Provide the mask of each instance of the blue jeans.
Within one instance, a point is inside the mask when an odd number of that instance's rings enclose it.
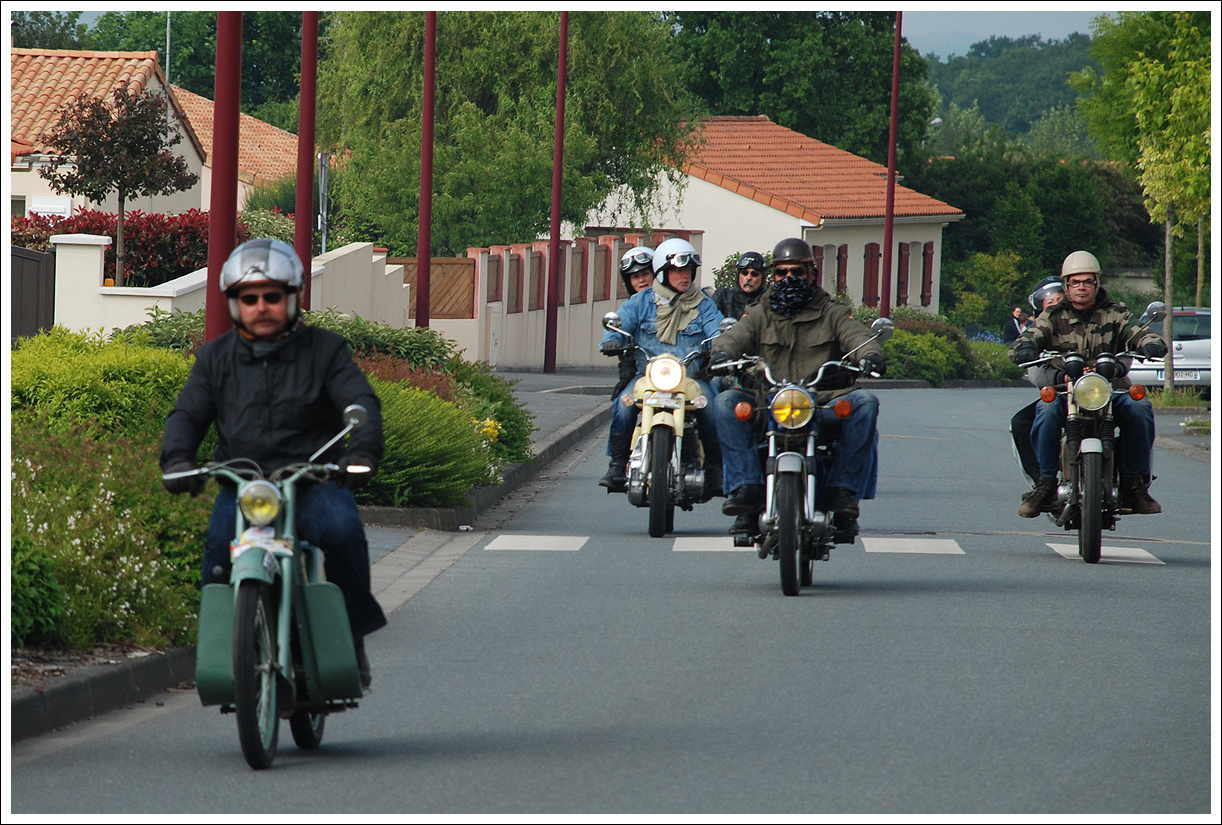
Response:
[[[322,550],[326,580],[338,586],[343,593],[353,636],[358,639],[384,626],[388,621],[370,589],[370,564],[366,537],[355,500],[349,490],[329,482],[299,489],[296,506],[299,537]],[[222,485],[214,506],[205,546],[203,584],[228,583],[231,567],[229,544],[235,535],[236,489]]]
[[[612,416],[607,451],[607,455],[611,457],[611,442],[618,436],[630,438],[636,425],[638,410],[636,404],[624,405],[621,400],[624,394],[631,395],[632,389],[643,374],[638,373],[619,396],[612,400]],[[695,411],[695,420],[700,439],[706,444],[717,440],[718,432],[709,408]],[[717,393],[710,383],[703,381],[697,381],[703,394],[710,404],[714,403]]]
[[[1152,447],[1155,436],[1154,416],[1152,406],[1148,400],[1136,401],[1125,393],[1112,399],[1112,415],[1120,430],[1119,446],[1121,474],[1123,478],[1148,476],[1150,472]],[[1039,461],[1040,475],[1047,478],[1057,478],[1061,463],[1061,437],[1067,417],[1067,405],[1062,397],[1050,402],[1038,401],[1031,439]]]
[[[823,481],[824,486],[846,488],[856,499],[871,499],[875,497],[878,470],[877,397],[865,390],[856,390],[842,397],[853,405],[849,417],[843,420],[841,435],[836,441],[833,460]],[[749,421],[740,421],[734,414],[735,405],[744,401],[754,404],[757,397],[740,390],[729,390],[718,395],[714,403],[715,419],[723,453],[724,475],[724,489],[730,494],[744,484],[762,485],[764,481],[758,450],[758,440]]]

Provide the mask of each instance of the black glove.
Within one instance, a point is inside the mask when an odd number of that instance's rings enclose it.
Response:
[[[604,342],[600,346],[600,351],[605,355],[609,357],[619,356],[626,348],[624,344],[615,340],[609,340]]]
[[[867,353],[861,360],[859,365],[864,372],[869,376],[878,378],[884,376],[887,370],[885,359],[881,354],[875,353]]]
[[[203,491],[207,479],[206,475],[200,474],[171,479],[163,478],[163,485],[167,491],[175,495],[187,493],[194,497]],[[164,468],[163,473],[168,474],[188,471],[197,469],[193,461],[179,460]]]
[[[1038,359],[1038,354],[1034,344],[1026,340],[1020,340],[1012,349],[1010,357],[1012,362],[1020,366],[1027,364]]]
[[[1161,341],[1153,341],[1144,345],[1141,349],[1142,354],[1148,358],[1156,358],[1160,359],[1166,356],[1168,349],[1165,343]]]
[[[726,371],[725,366],[728,362],[735,360],[733,356],[724,351],[713,351],[708,364],[708,371],[711,373],[723,373]]]
[[[354,491],[358,489],[368,481],[376,469],[376,462],[366,456],[349,454],[340,459],[338,463],[339,468],[337,480],[343,485]],[[355,472],[349,470],[350,465],[355,465],[369,469],[363,472]]]

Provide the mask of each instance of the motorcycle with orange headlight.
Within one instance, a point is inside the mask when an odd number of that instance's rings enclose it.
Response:
[[[826,361],[811,375],[799,382],[779,381],[759,356],[746,356],[718,364],[711,369],[749,375],[757,387],[758,403],[740,402],[735,409],[735,416],[743,422],[766,414],[765,508],[754,535],[735,535],[735,546],[757,546],[760,559],[774,558],[779,561],[782,592],[787,596],[799,595],[801,587],[812,585],[814,561],[828,561],[832,544],[854,542],[854,537],[839,535],[823,495],[825,471],[829,467],[845,420],[852,414],[851,402],[841,397],[821,406],[817,401],[817,392],[851,388],[864,373],[863,366],[849,361],[850,354],[871,341],[886,342],[895,331],[890,318],[878,318],[871,326],[872,337],[837,361]]]
[[[1057,386],[1041,387],[1041,399],[1049,404],[1060,399],[1068,407],[1061,445],[1061,464],[1056,497],[1049,514],[1059,528],[1077,531],[1079,553],[1086,563],[1095,564],[1101,559],[1101,530],[1114,530],[1121,515],[1127,512],[1120,490],[1119,436],[1112,414],[1113,399],[1126,393],[1136,401],[1145,398],[1146,388],[1139,384],[1114,388],[1113,383],[1125,377],[1133,360],[1144,360],[1145,356],[1137,352],[1099,353],[1092,363],[1081,353],[1044,352],[1038,360],[1025,364],[1030,368],[1048,364],[1059,370]],[[1166,318],[1165,303],[1153,302],[1146,309],[1144,327]]]

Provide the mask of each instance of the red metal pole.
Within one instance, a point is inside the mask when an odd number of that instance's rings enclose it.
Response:
[[[301,309],[309,309],[312,283],[311,270],[313,242],[313,193],[315,142],[318,30],[319,12],[305,11],[303,15],[302,28],[301,73],[297,159],[294,248],[305,269],[305,282],[301,298]]]
[[[426,12],[425,44],[422,105],[421,157],[417,267],[416,326],[428,327],[430,322],[431,234],[431,218],[433,163],[436,19],[436,12]]]
[[[898,121],[898,104],[901,58],[901,40],[902,12],[896,12],[896,19],[891,100],[885,221],[882,282],[881,289],[880,317],[890,317],[890,298],[893,246],[894,207]]]
[[[562,10],[560,21],[558,74],[557,89],[550,233],[548,284],[546,309],[544,373],[554,373],[556,369],[556,353],[558,333],[558,301],[560,278],[560,249],[563,149],[567,67],[568,13]]]
[[[239,122],[241,81],[242,12],[217,12],[216,66],[214,89],[214,112],[208,267],[205,322],[205,339],[211,340],[228,331],[232,325],[228,312],[227,301],[219,286],[220,273],[225,261],[236,245],[236,230]]]

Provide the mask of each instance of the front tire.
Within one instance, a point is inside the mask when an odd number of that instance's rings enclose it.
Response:
[[[264,769],[270,766],[276,755],[279,725],[277,702],[276,670],[278,659],[276,649],[276,616],[268,585],[262,581],[246,580],[240,583],[235,605],[234,620],[234,694],[239,738],[244,758],[253,769]]]
[[[793,472],[776,475],[777,493],[776,515],[781,586],[784,596],[795,596],[800,593],[803,561],[801,557],[801,522],[804,500],[801,477]]]
[[[1079,552],[1087,564],[1094,564],[1099,562],[1101,554],[1102,504],[1103,496],[1102,455],[1098,453],[1084,453],[1081,457],[1081,494],[1079,538]]]
[[[668,520],[673,526],[673,506],[670,501],[670,470],[673,448],[673,432],[665,427],[658,427],[651,431],[650,452],[651,457],[650,486],[649,533],[651,537],[658,538],[666,535]]]

